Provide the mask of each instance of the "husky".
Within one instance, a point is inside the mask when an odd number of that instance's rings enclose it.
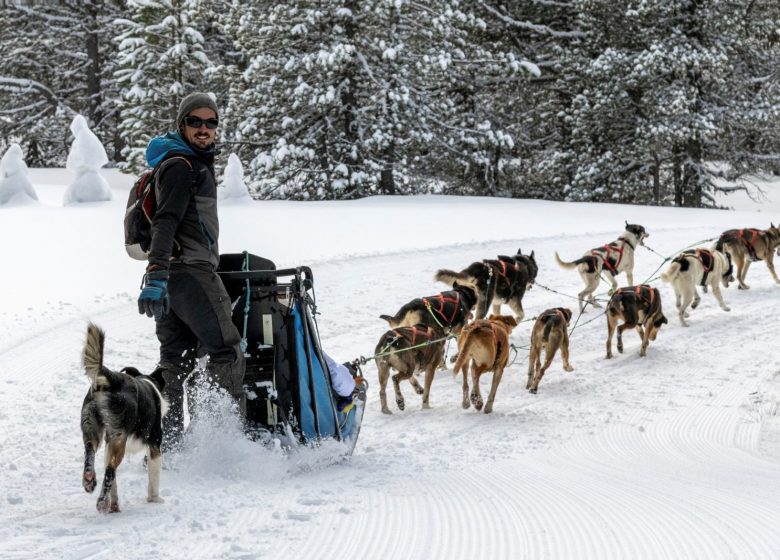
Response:
[[[102,488],[97,501],[97,510],[102,513],[119,512],[116,472],[124,457],[125,452],[146,448],[148,460],[148,502],[163,503],[159,490],[161,466],[162,419],[168,408],[168,404],[161,394],[164,383],[161,377],[142,375],[136,368],[126,368],[119,372],[110,371],[103,364],[105,333],[91,322],[87,328],[87,335],[82,357],[85,372],[90,382],[90,388],[83,402],[81,412],[81,427],[85,451],[85,457],[82,484],[86,492],[92,493],[96,487],[95,454],[102,438],[106,441],[105,472]]]
[[[569,339],[567,329],[572,316],[572,311],[567,308],[553,308],[545,311],[538,316],[534,324],[531,335],[531,345],[529,357],[528,377],[526,389],[531,393],[536,394],[541,380],[551,364],[556,352],[560,347],[564,370],[570,372],[574,370],[569,361]],[[545,353],[545,364],[541,364],[541,356],[543,349]]]
[[[764,260],[775,282],[780,283],[773,264],[774,253],[775,249],[780,257],[780,229],[771,222],[768,230],[748,229],[736,229],[723,232],[716,243],[715,248],[719,251],[726,251],[731,254],[736,265],[738,289],[749,289],[749,285],[745,284],[745,277],[752,261]]]
[[[436,295],[422,298],[417,298],[403,305],[394,316],[380,315],[380,319],[386,320],[391,328],[421,324],[442,329],[446,335],[451,332],[458,334],[468,321],[477,299],[474,289],[470,286],[455,283],[451,291],[442,292]]]
[[[612,337],[617,328],[617,346],[618,352],[623,353],[622,333],[626,329],[636,328],[642,341],[640,356],[645,358],[649,341],[654,341],[662,325],[669,323],[662,311],[660,293],[658,289],[647,285],[640,285],[617,289],[611,298],[607,306],[608,335],[606,359],[612,358]],[[618,325],[619,320],[623,320],[623,324]]]
[[[661,279],[672,284],[675,292],[677,309],[680,322],[685,327],[689,326],[685,319],[689,316],[687,309],[689,304],[693,310],[699,305],[701,299],[696,289],[697,285],[711,288],[713,294],[722,309],[727,312],[731,310],[724,302],[720,288],[721,283],[725,289],[729,287],[730,282],[734,281],[732,261],[730,253],[724,253],[718,250],[696,249],[683,252],[674,259],[667,270],[661,274]]]
[[[402,412],[405,408],[405,401],[400,389],[400,381],[408,379],[416,393],[422,395],[422,405],[424,409],[430,408],[429,401],[430,389],[436,368],[443,361],[445,343],[443,329],[422,324],[412,326],[395,328],[384,333],[380,338],[375,350],[379,380],[381,411],[386,414],[393,414],[387,406],[386,385],[392,369],[398,372],[392,378],[396,400],[396,404]],[[424,387],[420,386],[414,375],[418,371],[425,371]]]
[[[563,261],[556,250],[555,257],[558,265],[565,269],[577,269],[585,283],[585,288],[578,294],[580,314],[584,311],[586,301],[597,309],[602,306],[595,300],[594,294],[598,287],[602,271],[605,269],[610,273],[607,277],[611,284],[613,290],[617,289],[618,285],[614,277],[622,272],[626,273],[628,285],[633,285],[634,252],[637,245],[644,245],[644,241],[649,235],[643,226],[636,224],[630,224],[626,221],[624,233],[616,240],[606,245],[592,249],[579,259],[569,262]]]
[[[444,269],[437,270],[433,280],[452,285],[458,283],[472,286],[477,294],[477,303],[475,313],[476,319],[484,319],[490,306],[494,315],[499,315],[501,304],[506,303],[515,314],[517,322],[523,321],[524,315],[522,300],[526,291],[531,288],[536,279],[538,268],[533,250],[530,255],[523,255],[519,248],[515,256],[500,256],[496,259],[488,259],[473,263],[460,272]]]
[[[492,315],[486,320],[476,320],[463,329],[462,333],[458,340],[458,357],[453,370],[453,375],[457,376],[459,371],[463,370],[463,392],[462,407],[467,410],[472,403],[478,411],[484,406],[484,413],[491,413],[497,389],[508,361],[510,348],[509,335],[518,322],[512,316]],[[487,371],[493,371],[492,383],[487,402],[483,403],[479,385],[480,376]],[[472,387],[470,395],[468,382],[469,364],[472,372]]]

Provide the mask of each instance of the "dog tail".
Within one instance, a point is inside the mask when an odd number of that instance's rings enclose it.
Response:
[[[105,335],[103,331],[93,323],[90,322],[87,327],[87,333],[86,340],[82,355],[82,362],[87,376],[90,380],[93,389],[106,388],[110,388],[112,383],[112,372],[103,366],[103,362]]]
[[[456,282],[471,286],[475,286],[475,279],[466,273],[453,271],[446,269],[439,269],[434,276],[434,281],[442,282],[451,286]]]
[[[545,344],[549,342],[549,338],[553,327],[560,319],[559,317],[552,316],[547,318],[545,322],[545,326],[543,332],[543,341]]]
[[[725,239],[726,234],[724,233],[719,237],[714,247],[717,250],[722,252],[724,247]]]
[[[459,348],[458,357],[453,368],[453,377],[457,377],[458,373],[462,370],[470,358],[470,348],[472,343],[471,338],[471,329],[463,329],[460,336],[464,338],[462,347]]]
[[[394,316],[391,316],[383,314],[378,317],[381,319],[387,321],[391,328],[396,328],[399,324],[401,320],[401,316],[400,312]]]
[[[677,276],[681,269],[681,265],[679,262],[673,261],[667,270],[660,275],[660,278],[665,282],[672,282]]]
[[[568,270],[575,269],[580,263],[577,261],[567,262],[562,260],[555,250],[555,257],[556,261],[560,267]]]

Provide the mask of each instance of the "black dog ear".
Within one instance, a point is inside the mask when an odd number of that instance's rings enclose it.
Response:
[[[535,252],[533,249],[530,255],[530,259],[534,261],[535,261]]]
[[[516,254],[516,255],[520,255],[520,256],[522,255],[522,251],[521,248],[518,248]]]
[[[137,368],[133,367],[126,367],[120,370],[120,371],[132,377],[138,377],[142,375],[140,371]]]
[[[625,226],[628,227],[629,225],[630,224],[626,221],[628,220],[625,220]]]
[[[461,286],[460,285],[457,281],[454,281],[452,287],[454,289],[456,289]]]
[[[166,384],[165,380],[163,376],[163,368],[156,368],[149,376],[157,385],[160,391],[162,392]]]

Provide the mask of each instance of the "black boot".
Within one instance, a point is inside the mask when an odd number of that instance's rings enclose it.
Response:
[[[181,440],[184,433],[184,382],[188,373],[179,367],[167,364],[161,364],[154,373],[161,374],[165,384],[163,393],[169,405],[168,411],[162,422],[163,428],[162,453],[176,452],[180,450]]]

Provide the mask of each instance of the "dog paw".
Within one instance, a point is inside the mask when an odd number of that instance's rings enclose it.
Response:
[[[109,497],[98,498],[96,505],[97,511],[103,514],[115,513],[120,511],[118,503],[112,503]]]
[[[528,388],[528,392],[533,394],[537,394],[537,388],[530,387],[532,388]]]
[[[390,409],[386,407],[383,407],[381,410],[381,411],[383,414],[392,415],[392,411],[388,410]]]
[[[489,404],[485,406],[484,411],[485,414],[489,414],[492,413],[492,403],[489,403]]]
[[[727,306],[724,306],[723,309],[724,311],[729,312],[731,311],[731,308]]]
[[[574,370],[573,366],[569,365],[564,365],[564,369],[566,372],[570,372],[574,371]]]
[[[82,484],[86,492],[91,493],[95,490],[96,484],[96,478],[94,470],[85,470],[83,474],[82,480]]]
[[[150,496],[147,498],[147,502],[152,503],[164,503],[165,501],[162,497],[158,496]]]
[[[414,392],[415,390],[416,394],[421,395],[424,393],[424,388],[421,386],[417,386],[415,387],[414,388]]]
[[[431,407],[429,403],[423,403],[422,405],[422,409],[431,409]]]
[[[475,394],[471,394],[471,402],[478,411],[482,409],[484,403],[482,399],[482,398]]]
[[[398,409],[402,411],[405,409],[405,401],[402,399],[397,399],[396,402]]]
[[[462,408],[464,409],[468,409],[471,405],[471,404],[468,398],[464,398],[462,401]]]

